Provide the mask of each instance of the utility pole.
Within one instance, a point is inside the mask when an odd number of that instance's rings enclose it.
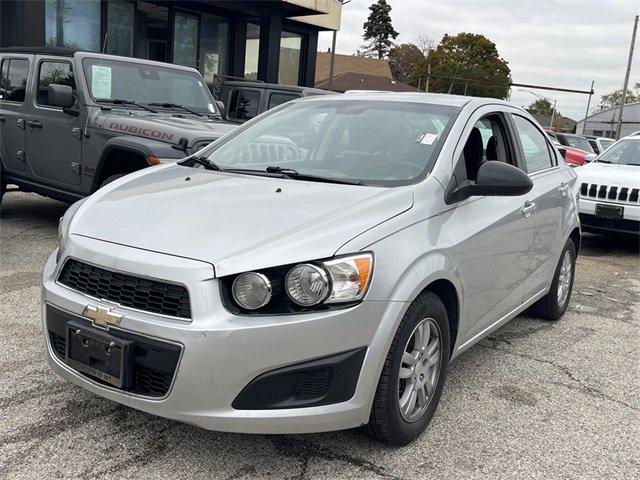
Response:
[[[634,25],[631,42],[629,50],[629,54],[623,89],[619,115],[616,130],[616,140],[620,140],[622,126],[624,106],[625,106],[627,92],[630,73],[632,64],[634,48],[638,24],[639,18],[637,14],[634,21]]]
[[[553,108],[551,118],[550,125],[550,129],[553,130],[554,118],[555,118],[557,102],[557,99],[555,99],[553,104]]]
[[[333,91],[334,73],[335,53],[337,32],[335,29],[333,32],[330,63],[329,80],[328,89]]]
[[[588,99],[588,101],[585,114],[585,118],[583,124],[582,134],[584,135],[585,133],[587,121],[588,115],[589,117],[589,112],[592,96],[594,92],[594,81],[592,81],[592,82]]]
[[[427,94],[429,91],[429,84],[431,72],[431,67],[429,63],[428,65],[426,82],[425,91]]]

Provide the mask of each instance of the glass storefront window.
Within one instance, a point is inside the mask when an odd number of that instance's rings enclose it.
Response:
[[[299,83],[302,43],[302,36],[298,34],[282,30],[280,48],[278,79],[278,84],[296,85],[300,84]]]
[[[45,32],[47,46],[64,47],[92,51],[100,51],[100,0],[45,0]]]
[[[225,75],[228,73],[229,29],[229,24],[227,19],[222,17],[206,14],[201,14],[201,35],[200,39],[201,71],[207,83],[213,83],[213,79],[214,75]]]
[[[199,21],[198,16],[182,12],[175,12],[174,19],[173,61],[173,63],[180,65],[197,68],[198,42],[198,27]]]
[[[252,23],[247,23],[247,29],[246,46],[245,61],[244,78],[249,79],[256,80],[258,72],[258,62],[260,46],[260,26]]]
[[[164,62],[168,61],[168,40],[170,36],[169,25],[169,11],[168,7],[150,2],[138,1],[136,4],[135,25],[134,46],[134,57]]]
[[[120,0],[117,0],[108,2],[107,22],[107,52],[111,54],[126,56],[133,56],[134,27],[134,11],[135,7],[133,3]]]

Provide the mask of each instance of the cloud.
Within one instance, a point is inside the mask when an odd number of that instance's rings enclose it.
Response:
[[[395,29],[400,33],[397,42],[412,42],[421,34],[440,42],[443,35],[467,32],[483,34],[496,43],[500,55],[508,61],[514,82],[584,90],[589,89],[592,80],[596,82],[592,107],[599,103],[601,95],[622,88],[633,24],[634,15],[640,14],[640,0],[578,1],[436,0],[388,0],[392,7],[391,15]],[[362,26],[369,13],[368,7],[373,0],[354,0],[343,7],[342,28],[337,37],[337,53],[353,54],[362,43]],[[557,100],[559,112],[576,119],[584,118],[587,100],[587,95],[538,90],[537,93]],[[640,37],[639,33],[630,80],[631,86],[640,81]],[[517,105],[526,106],[536,99],[532,94],[513,89],[511,101]],[[325,51],[331,44],[331,33],[321,33],[318,48]]]

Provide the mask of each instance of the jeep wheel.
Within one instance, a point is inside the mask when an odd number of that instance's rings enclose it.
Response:
[[[3,170],[1,160],[0,161],[0,207],[2,203],[3,196],[6,190],[6,184],[3,179],[2,170]]]
[[[423,292],[411,305],[405,314],[393,340],[384,365],[376,391],[368,428],[371,435],[388,445],[403,446],[414,440],[425,430],[434,414],[440,399],[448,369],[450,343],[447,311],[439,297],[431,292]]]
[[[551,287],[548,293],[530,308],[531,315],[550,320],[557,320],[562,317],[566,310],[570,300],[574,278],[576,257],[577,250],[573,240],[569,239],[566,243],[557,266]]]

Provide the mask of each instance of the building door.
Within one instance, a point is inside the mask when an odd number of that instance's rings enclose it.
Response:
[[[199,49],[199,39],[200,19],[198,15],[175,10],[174,14],[173,31],[173,63],[194,68],[199,68],[199,63],[198,55]]]

